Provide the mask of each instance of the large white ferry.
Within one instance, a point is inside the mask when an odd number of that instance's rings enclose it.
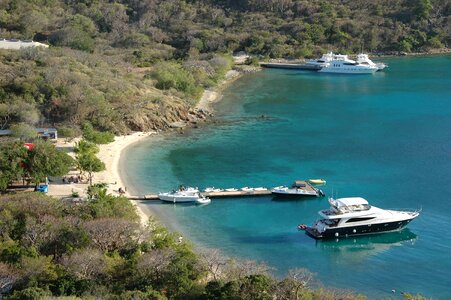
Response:
[[[378,233],[400,230],[406,226],[411,221],[419,215],[419,211],[408,211],[386,210],[369,205],[366,199],[359,197],[352,197],[350,198],[343,198],[337,199],[329,198],[330,208],[319,212],[321,219],[317,220],[313,226],[300,225],[299,229],[305,229],[307,233],[315,239],[344,237],[348,236]]]

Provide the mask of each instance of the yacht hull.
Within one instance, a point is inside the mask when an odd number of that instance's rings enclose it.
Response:
[[[332,228],[328,228],[323,232],[318,232],[315,228],[311,227],[307,227],[305,230],[308,235],[316,239],[325,239],[345,237],[360,235],[374,234],[395,231],[403,229],[409,222],[413,220],[413,218],[411,219],[373,224],[353,226]]]
[[[331,68],[327,68],[327,67],[317,71],[323,73],[343,74],[371,74],[375,73],[378,69],[369,69],[351,70],[344,70],[337,68],[338,69]]]

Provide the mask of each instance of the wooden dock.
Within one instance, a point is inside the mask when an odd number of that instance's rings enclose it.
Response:
[[[303,70],[316,71],[320,70],[321,68],[320,66],[304,64],[299,64],[281,63],[261,63],[260,65],[263,67],[268,68],[287,69]]]
[[[261,189],[263,190],[258,189],[258,190],[245,191],[239,190],[235,191],[231,191],[209,192],[200,192],[200,194],[206,197],[212,198],[221,198],[242,197],[246,197],[267,196],[272,195],[271,189]],[[319,189],[314,187],[307,181],[301,180],[297,180],[294,184],[295,186],[300,187],[310,192],[316,192],[319,196]],[[131,200],[141,200],[156,201],[160,200],[157,194],[148,194],[150,195],[138,196],[129,196],[128,198]]]

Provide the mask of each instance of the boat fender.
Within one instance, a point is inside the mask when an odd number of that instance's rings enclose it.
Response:
[[[337,233],[336,231],[335,236],[338,237],[339,235],[338,231]]]
[[[353,233],[356,233],[356,229],[353,229]]]

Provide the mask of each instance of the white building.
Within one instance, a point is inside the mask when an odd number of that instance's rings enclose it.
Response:
[[[21,41],[23,40],[10,39],[10,40],[0,38],[0,49],[6,49],[19,50],[23,48],[34,47],[41,47],[48,48],[49,46],[45,44],[39,42],[35,42],[30,40]]]

